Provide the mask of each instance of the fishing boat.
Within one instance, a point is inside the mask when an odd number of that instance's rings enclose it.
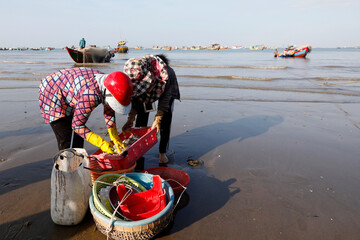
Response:
[[[169,51],[173,50],[172,49],[172,47],[170,46],[166,46],[162,47],[162,50]]]
[[[194,45],[190,47],[190,50],[200,50],[200,45]]]
[[[254,46],[250,46],[249,49],[250,50],[262,50],[266,49],[266,46],[264,45],[252,45]]]
[[[116,49],[116,53],[127,53],[128,51],[128,47],[126,45],[126,41],[120,41],[120,43],[119,41]]]
[[[216,44],[211,44],[211,46],[206,49],[210,50],[219,50],[220,48],[220,44],[214,43]]]
[[[308,45],[303,45],[305,46],[293,47],[295,46],[290,46],[283,51],[282,53],[278,53],[277,49],[275,49],[274,53],[274,57],[291,57],[304,58],[310,53],[312,48]]]
[[[80,50],[81,49],[75,49],[66,47],[66,49],[72,59],[77,63],[103,63],[110,62],[111,57],[114,57],[114,53],[107,49],[103,48],[95,47],[91,46]]]

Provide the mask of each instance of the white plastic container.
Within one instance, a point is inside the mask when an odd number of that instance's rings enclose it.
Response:
[[[60,151],[55,158],[51,176],[51,217],[54,223],[61,225],[75,225],[81,222],[85,216],[88,208],[88,200],[91,194],[91,178],[90,171],[83,167],[89,167],[89,159],[86,150],[81,148],[74,148],[72,149],[67,149]]]

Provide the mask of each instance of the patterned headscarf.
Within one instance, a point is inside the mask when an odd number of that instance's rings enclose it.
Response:
[[[154,102],[159,99],[161,95],[164,91],[166,82],[168,79],[167,67],[163,60],[157,56],[153,55],[148,55],[142,58],[134,58],[130,59],[125,63],[124,68],[124,73],[128,75],[132,82],[134,87],[133,96],[141,101],[141,102],[150,103]]]

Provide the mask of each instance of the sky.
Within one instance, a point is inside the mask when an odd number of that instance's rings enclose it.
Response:
[[[230,47],[234,45],[247,46],[262,44],[267,46],[284,47],[291,44],[296,45],[308,44],[314,47],[346,47],[360,46],[360,0],[251,0],[105,0],[0,0],[0,30],[0,47],[53,47],[78,46],[79,41],[83,36],[89,44],[116,47],[118,40],[126,40],[129,47],[139,46],[148,47],[155,45],[187,46],[196,45],[208,46],[212,43],[219,43]]]

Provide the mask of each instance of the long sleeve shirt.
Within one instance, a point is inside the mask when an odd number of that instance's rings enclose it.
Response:
[[[180,94],[176,75],[174,70],[169,66],[167,66],[168,80],[166,83],[164,92],[162,94],[159,99],[158,105],[158,109],[162,110],[166,112],[170,111],[170,103],[171,103],[173,99],[180,99]]]
[[[81,39],[79,43],[79,47],[84,48],[85,48],[86,45],[86,41],[83,39]]]
[[[164,90],[160,97],[158,101],[158,109],[163,111],[166,112],[171,111],[171,104],[173,101],[173,99],[180,99],[180,93],[176,75],[174,70],[169,66],[167,66],[168,80],[166,83]],[[132,101],[132,108],[136,109],[138,112],[143,110],[144,108],[143,102],[138,98],[133,98]]]
[[[45,123],[50,123],[66,116],[73,116],[72,127],[76,133],[85,139],[91,130],[85,125],[89,118],[92,111],[104,100],[98,84],[95,78],[95,74],[104,74],[97,70],[89,68],[74,68],[72,69],[66,69],[53,73],[42,79],[39,88],[39,102],[41,114],[45,121]],[[104,116],[107,129],[116,126],[115,119],[115,112],[108,105],[104,105]]]

